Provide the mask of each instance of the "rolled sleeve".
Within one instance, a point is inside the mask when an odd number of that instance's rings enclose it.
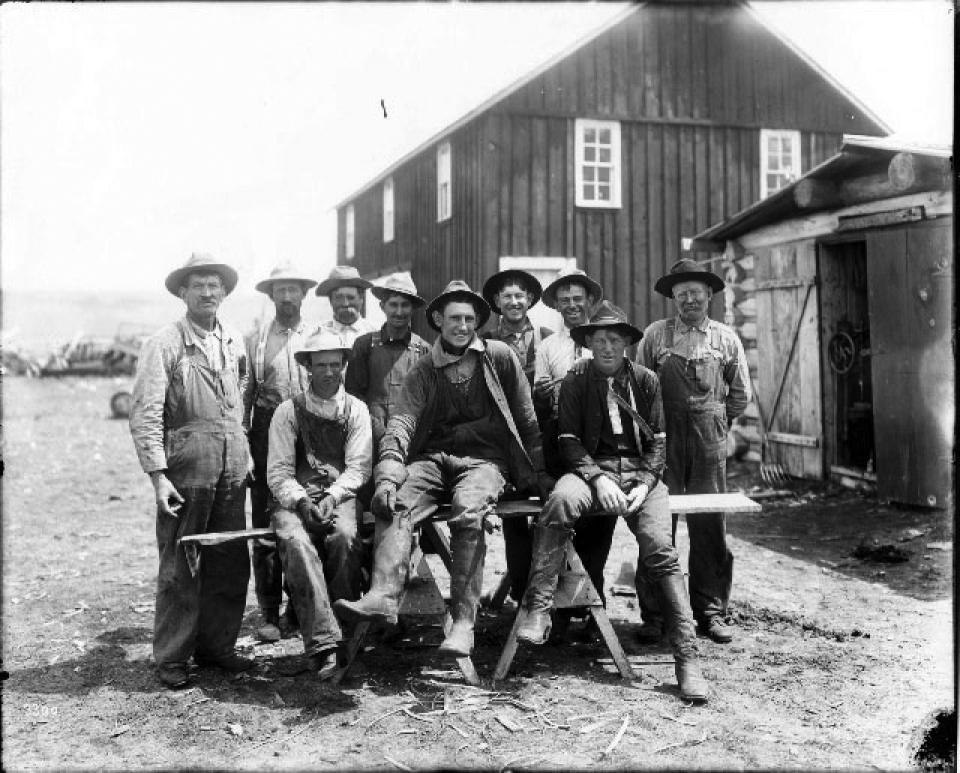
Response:
[[[727,345],[731,353],[730,360],[724,368],[724,379],[728,385],[728,389],[725,401],[725,407],[728,423],[743,414],[751,398],[750,379],[749,368],[741,341],[737,335],[731,331]]]
[[[174,364],[175,356],[169,341],[171,337],[169,331],[165,330],[148,339],[141,350],[138,360],[137,373],[133,389],[133,403],[129,420],[130,430],[141,467],[147,473],[167,469],[167,461],[164,443],[164,409],[170,377]]]
[[[280,506],[287,509],[294,510],[298,501],[307,496],[306,490],[296,479],[296,445],[297,429],[293,401],[288,399],[279,405],[271,421],[269,432],[269,444],[267,468],[267,485]]]
[[[370,416],[366,405],[358,399],[347,397],[351,401],[350,416],[344,450],[345,467],[343,472],[329,488],[327,494],[338,504],[355,495],[360,487],[370,478],[372,467],[372,436]]]

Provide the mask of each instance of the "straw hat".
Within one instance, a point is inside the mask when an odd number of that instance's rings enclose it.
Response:
[[[306,277],[301,273],[294,270],[290,263],[286,262],[275,267],[271,272],[268,278],[259,282],[255,286],[256,290],[266,294],[272,296],[273,286],[278,282],[295,282],[301,284],[305,292],[317,284],[317,281]]]
[[[220,276],[225,288],[225,295],[229,295],[237,285],[238,275],[235,269],[228,265],[217,261],[210,255],[205,253],[192,253],[184,265],[170,273],[165,280],[165,286],[171,294],[179,297],[179,290],[187,276],[192,273],[215,273]]]
[[[603,289],[601,285],[590,277],[582,270],[574,268],[562,270],[555,280],[551,282],[543,292],[542,299],[543,303],[551,308],[556,309],[556,292],[559,287],[571,283],[578,283],[587,288],[588,293],[594,296],[595,302],[599,302],[603,296]]]
[[[509,283],[515,283],[519,285],[526,291],[533,295],[531,307],[539,301],[542,294],[542,287],[539,281],[532,274],[519,269],[506,269],[495,274],[486,280],[482,289],[482,295],[494,312],[501,315],[501,311],[497,302],[497,297],[502,287]]]
[[[672,265],[667,275],[658,279],[654,287],[655,291],[668,298],[672,298],[672,289],[676,284],[687,281],[696,281],[703,282],[715,292],[723,290],[725,286],[724,281],[717,275],[704,269],[695,261],[691,259],[682,259]]]
[[[490,307],[482,296],[471,290],[468,284],[463,280],[453,280],[445,287],[444,291],[432,300],[426,310],[426,316],[429,326],[435,330],[440,331],[440,327],[433,321],[433,311],[440,311],[449,301],[458,301],[470,303],[474,306],[477,314],[477,329],[481,328],[488,320],[491,313]]]
[[[577,326],[571,329],[570,336],[578,345],[585,346],[585,338],[601,329],[614,331],[625,337],[630,339],[630,344],[634,344],[642,338],[643,334],[639,329],[628,322],[626,312],[610,302],[605,300],[600,305],[588,323]]]
[[[359,288],[361,290],[365,290],[373,287],[372,283],[367,280],[362,278],[356,268],[352,266],[335,265],[327,278],[316,287],[315,294],[319,296],[325,296],[329,295],[338,288],[347,286]]]

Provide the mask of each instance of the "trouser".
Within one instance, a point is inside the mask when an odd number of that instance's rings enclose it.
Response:
[[[255,407],[248,437],[254,465],[254,479],[250,486],[251,520],[254,528],[265,528],[271,526],[271,513],[272,497],[266,479],[269,425],[275,409]],[[258,604],[262,612],[279,610],[282,598],[283,575],[281,561],[276,542],[268,539],[253,540],[252,560],[255,588]]]
[[[242,434],[237,434],[238,440],[229,439],[219,452],[189,470],[170,471],[168,478],[184,499],[177,518],[158,513],[156,524],[159,559],[153,647],[154,659],[157,664],[184,663],[193,655],[215,660],[233,651],[244,613],[250,561],[246,543],[242,540],[201,547],[199,569],[195,577],[191,574],[183,547],[176,542],[181,536],[205,532],[241,530],[245,528],[245,497],[246,451]]]
[[[357,501],[352,497],[336,507],[336,521],[332,530],[323,533],[307,532],[297,512],[277,507],[271,515],[291,601],[298,617],[305,653],[311,655],[334,646],[342,637],[341,629],[332,611],[331,602],[340,598],[355,600],[360,597],[360,571],[363,553],[357,530]]]
[[[716,410],[693,410],[668,407],[666,412],[668,425],[667,462],[664,480],[672,494],[720,493],[726,491],[725,470],[725,422]],[[732,584],[734,558],[726,543],[725,514],[717,512],[686,515],[687,530],[690,544],[689,561],[689,583],[691,604],[696,621],[704,623],[712,617],[726,615]],[[638,563],[636,582],[641,612],[645,620],[660,617],[656,591]]]

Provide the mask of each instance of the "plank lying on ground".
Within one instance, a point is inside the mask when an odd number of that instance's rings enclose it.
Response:
[[[275,531],[270,527],[231,531],[203,533],[183,536],[179,541],[182,544],[188,544],[211,545],[238,539],[263,538],[275,538]]]

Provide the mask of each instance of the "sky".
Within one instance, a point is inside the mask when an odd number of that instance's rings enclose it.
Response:
[[[398,158],[522,75],[571,45],[625,8],[620,4],[226,4],[211,3],[5,4],[0,7],[0,281],[3,290],[162,291],[162,279],[194,251],[208,251],[239,268],[242,284],[251,286],[279,260],[290,260],[319,277],[335,263],[335,205]],[[753,6],[899,133],[949,143],[953,99],[952,8],[948,2],[860,0],[856,2],[757,3]]]

